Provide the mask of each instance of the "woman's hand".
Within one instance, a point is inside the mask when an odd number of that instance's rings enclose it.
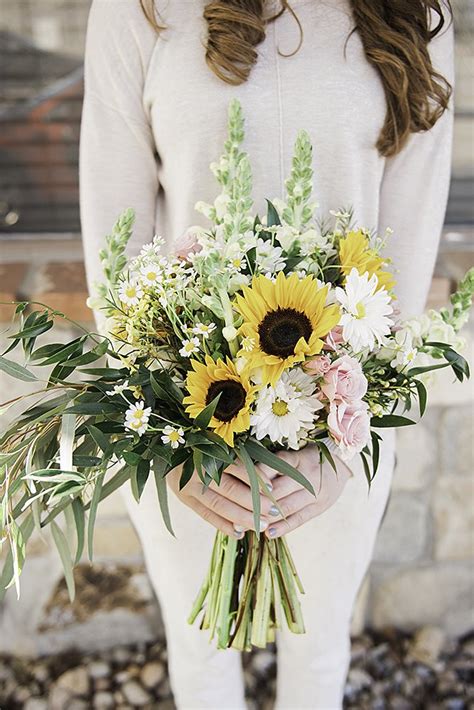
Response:
[[[239,538],[243,537],[245,530],[254,529],[252,496],[248,475],[244,466],[240,462],[230,466],[223,474],[219,486],[213,481],[206,490],[196,471],[182,490],[179,490],[179,482],[182,472],[182,468],[178,467],[169,473],[166,478],[170,487],[179,499],[209,523],[226,534]],[[268,517],[273,505],[272,501],[265,495],[261,493],[261,522],[260,531],[263,532],[269,525]],[[270,491],[272,486],[269,475],[259,470],[260,478]],[[277,510],[273,507],[273,515],[278,514]]]
[[[299,527],[309,520],[320,515],[331,507],[338,499],[352,474],[348,466],[335,457],[337,475],[329,464],[325,461],[320,467],[318,450],[311,445],[299,451],[286,452],[279,452],[279,456],[301,472],[313,486],[316,497],[288,476],[280,475],[273,477],[274,471],[266,466],[259,467],[261,472],[272,478],[273,489],[272,493],[282,511],[284,518],[280,515],[272,519],[271,525],[266,529],[265,534],[272,539],[279,537]]]

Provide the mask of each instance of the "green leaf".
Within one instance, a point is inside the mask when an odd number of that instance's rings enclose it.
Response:
[[[98,345],[90,351],[87,352],[77,357],[65,360],[64,364],[68,367],[77,367],[85,365],[96,361],[105,355],[108,349],[109,345],[108,341],[104,340]]]
[[[415,380],[415,384],[418,394],[419,406],[420,416],[422,417],[425,413],[427,402],[427,392],[426,388],[423,383],[419,380]]]
[[[370,473],[370,469],[366,455],[361,451],[359,454],[362,460],[365,475],[367,479],[369,487],[369,491],[370,490],[372,482],[372,478]]]
[[[136,501],[139,502],[150,473],[150,461],[140,457],[138,464],[133,468],[130,476],[132,492]]]
[[[212,400],[198,415],[194,420],[194,424],[195,426],[203,429],[207,428],[214,414],[218,404],[220,398],[222,393],[218,393],[220,394]]]
[[[89,559],[92,563],[93,557],[93,537],[98,505],[102,497],[102,488],[105,474],[102,471],[97,477],[92,497],[90,504],[88,526],[88,553]]]
[[[259,483],[258,478],[254,463],[246,448],[245,444],[238,448],[237,453],[239,457],[245,465],[249,478],[251,490],[253,508],[254,524],[255,531],[259,534],[260,530],[260,523],[261,509]]]
[[[372,446],[372,452],[373,470],[372,479],[374,478],[377,472],[379,464],[380,454],[380,436],[375,432],[371,432]]]
[[[326,459],[331,466],[335,473],[338,474],[336,465],[334,460],[327,445],[321,440],[317,440],[315,443],[322,455],[324,459]]]
[[[82,350],[82,346],[87,336],[82,336],[67,344],[54,344],[41,347],[32,353],[31,360],[43,360],[38,366],[45,366],[61,362],[65,362],[70,355],[74,355]]]
[[[70,550],[65,536],[60,528],[55,521],[51,521],[51,528],[52,536],[57,548],[62,564],[65,578],[70,600],[73,601],[75,596],[75,587],[73,571],[73,567]]]
[[[156,457],[153,461],[153,470],[156,488],[161,511],[163,519],[168,530],[174,537],[176,537],[172,527],[168,501],[168,491],[166,479],[166,472],[167,466],[166,462]]]
[[[81,498],[75,498],[72,502],[72,508],[76,530],[77,547],[74,562],[74,564],[78,564],[82,556],[85,539],[85,510]]]
[[[270,200],[266,199],[267,205],[267,226],[277,226],[281,225],[281,221],[277,211],[273,204]]]
[[[371,426],[377,428],[385,428],[400,427],[412,425],[416,424],[416,422],[412,420],[402,416],[396,415],[386,415],[379,417],[372,417],[371,422]]]
[[[179,483],[179,489],[182,490],[191,478],[194,472],[194,467],[193,458],[191,455],[184,463],[182,472]]]
[[[443,369],[451,365],[447,362],[437,365],[432,365],[420,367],[416,367],[411,369],[406,372],[406,376],[410,378],[428,372],[434,371],[439,369]]]
[[[245,448],[253,460],[267,465],[281,473],[287,475],[305,488],[313,495],[315,495],[314,488],[307,478],[295,468],[282,459],[266,449],[266,448],[252,439],[248,439],[245,444]]]
[[[105,452],[109,445],[109,441],[102,431],[93,425],[88,423],[87,429],[94,441],[101,450]]]
[[[21,331],[10,336],[8,335],[9,339],[24,339],[35,338],[51,329],[54,324],[52,320],[47,320],[38,323],[30,327],[25,328]]]
[[[31,382],[39,380],[34,374],[24,367],[14,362],[7,359],[0,355],[0,370],[4,371],[8,375],[22,381]]]
[[[80,402],[71,406],[68,410],[69,413],[88,415],[92,415],[119,414],[121,410],[115,404],[104,402],[86,402],[80,403]]]
[[[15,569],[15,565],[13,559],[12,549],[9,547],[0,579],[0,602],[3,599],[6,591],[15,580],[17,583],[17,592],[18,590],[18,576],[22,569]],[[26,545],[34,529],[34,519],[32,513],[29,513],[20,526],[23,545]],[[18,562],[22,563],[21,558]]]

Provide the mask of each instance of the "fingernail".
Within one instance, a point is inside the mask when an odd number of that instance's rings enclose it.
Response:
[[[262,519],[260,519],[260,532],[262,532],[266,530],[268,526],[268,522],[266,520]]]
[[[265,484],[265,485],[268,491],[272,493],[273,487],[272,483],[268,482],[266,483]]]
[[[267,534],[268,534],[269,537],[275,537],[276,533],[277,533],[277,529],[273,527],[269,529]]]
[[[236,533],[242,533],[244,532],[244,528],[243,527],[238,525],[234,525],[234,529]]]
[[[274,505],[273,504],[269,511],[269,514],[273,516],[277,516],[279,515],[279,511],[277,507]]]

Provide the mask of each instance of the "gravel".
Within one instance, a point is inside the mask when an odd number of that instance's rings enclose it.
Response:
[[[167,674],[167,656],[164,642],[136,646],[123,646],[98,654],[83,656],[73,653],[38,659],[23,659],[0,656],[0,709],[5,710],[78,710],[117,708],[121,710],[136,708],[175,710]],[[384,633],[368,633],[353,639],[351,667],[346,686],[344,707],[349,710],[469,710],[474,707],[474,633],[457,640],[447,639],[439,628],[425,627],[411,635],[389,630]],[[244,666],[249,710],[271,710],[275,689],[276,662],[274,647],[244,655]]]

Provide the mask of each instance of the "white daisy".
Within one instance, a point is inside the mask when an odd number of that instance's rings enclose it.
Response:
[[[182,347],[178,353],[184,357],[189,357],[195,353],[199,351],[199,341],[198,337],[194,337],[187,340],[182,341]]]
[[[132,404],[126,412],[125,417],[125,428],[136,432],[141,436],[148,429],[148,423],[151,412],[151,407],[145,408],[145,402],[141,400],[134,404]]]
[[[384,288],[377,291],[378,280],[375,274],[370,278],[367,273],[360,275],[354,267],[347,277],[345,288],[336,287],[335,293],[337,300],[343,308],[343,314],[339,323],[343,329],[343,338],[356,353],[366,348],[373,350],[376,342],[381,343],[384,336],[389,334],[393,322],[389,317],[393,312],[390,296]]]
[[[134,281],[124,281],[121,285],[119,291],[119,297],[122,303],[130,306],[134,306],[138,304],[140,300],[143,296],[143,290],[141,286],[138,282]]]
[[[145,263],[141,268],[140,273],[142,282],[147,286],[155,286],[160,281],[161,277],[161,269],[156,264],[152,263]]]
[[[298,449],[303,438],[313,428],[317,413],[323,406],[315,394],[315,386],[312,378],[296,367],[295,369],[284,373],[274,387],[268,386],[261,390],[257,399],[255,413],[251,415],[252,434],[260,440],[267,436],[274,442],[286,445],[293,449]]]
[[[164,444],[168,444],[174,449],[178,448],[181,443],[182,445],[185,441],[184,436],[184,432],[182,428],[174,428],[168,425],[163,429],[163,434],[161,438]]]
[[[212,322],[208,324],[198,323],[191,329],[193,333],[198,336],[200,335],[205,338],[208,338],[211,333],[216,329],[216,324]]]
[[[111,396],[119,394],[121,394],[128,389],[129,389],[129,380],[125,381],[121,384],[116,385],[110,390],[106,391],[106,394]]]

